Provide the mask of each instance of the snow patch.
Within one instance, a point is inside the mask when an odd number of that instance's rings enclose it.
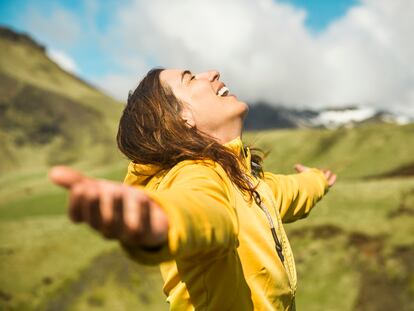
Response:
[[[329,110],[323,111],[313,120],[317,124],[323,125],[329,128],[334,128],[353,122],[361,122],[369,118],[374,116],[376,114],[376,110],[368,107],[362,108],[350,108],[342,110]]]

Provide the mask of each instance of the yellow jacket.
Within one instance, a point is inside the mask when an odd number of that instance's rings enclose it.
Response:
[[[279,258],[269,226],[269,221],[264,212],[254,201],[249,202],[231,181],[220,165],[211,161],[205,162],[188,160],[179,163],[166,173],[160,174],[155,166],[130,163],[127,175],[124,182],[130,185],[138,186],[157,202],[166,213],[169,220],[168,242],[160,250],[150,251],[142,249],[127,249],[130,256],[142,264],[159,264],[164,282],[163,290],[172,310],[295,310],[294,302],[297,280],[294,260],[289,242],[282,224],[306,217],[314,205],[328,190],[327,180],[319,169],[311,169],[303,173],[291,175],[277,175],[266,172],[263,180],[259,180],[258,192],[274,223],[277,235],[283,247],[284,262]],[[225,145],[235,152],[245,161],[250,177],[250,151],[244,152],[241,139],[237,138]]]

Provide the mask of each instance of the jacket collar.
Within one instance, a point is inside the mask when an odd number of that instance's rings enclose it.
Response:
[[[144,186],[155,176],[161,173],[158,165],[150,164],[139,164],[131,162],[129,163],[127,175],[124,181],[125,183]],[[248,172],[252,171],[251,170],[251,156],[249,147],[244,148],[242,140],[241,140],[240,136],[224,144],[228,148],[234,152],[240,159],[244,165]]]
[[[238,155],[242,162],[245,166],[248,172],[252,171],[251,170],[251,155],[249,147],[244,147],[243,143],[240,136],[238,136],[238,137],[224,144],[224,145]]]

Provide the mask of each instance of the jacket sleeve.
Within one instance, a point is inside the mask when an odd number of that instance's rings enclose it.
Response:
[[[128,249],[124,247],[131,257],[142,264],[156,264],[178,258],[196,258],[200,256],[208,256],[213,257],[221,254],[236,246],[238,225],[236,212],[232,202],[230,189],[218,173],[211,167],[198,164],[190,164],[179,169],[173,176],[168,178],[168,183],[156,191],[139,188],[150,196],[165,212],[169,221],[168,242],[157,250],[147,250],[140,248]]]
[[[329,186],[326,178],[321,170],[314,168],[312,168],[304,172],[298,174],[286,175],[277,175],[269,172],[265,172],[264,179],[271,189],[274,195],[283,222],[286,223],[293,222],[299,219],[307,217],[312,207],[329,191]]]

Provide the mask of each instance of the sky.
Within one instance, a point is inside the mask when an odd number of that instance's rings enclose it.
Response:
[[[2,0],[0,4],[0,23],[27,33],[47,47],[48,55],[64,68],[75,73],[116,98],[123,100],[150,68],[159,66],[188,69],[197,72],[212,69],[220,70],[222,79],[238,97],[248,102],[265,101],[275,105],[294,107],[322,108],[355,105],[361,105],[398,112],[414,116],[414,35],[414,1],[410,0],[177,0],[156,0],[56,1]]]

